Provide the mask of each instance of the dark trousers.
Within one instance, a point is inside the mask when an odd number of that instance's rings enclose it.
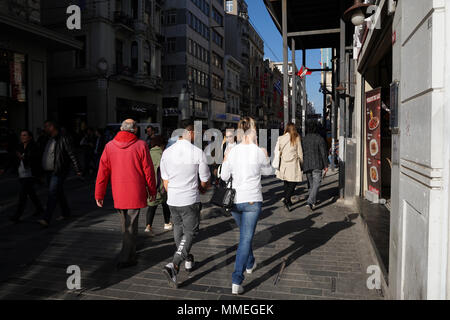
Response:
[[[201,203],[196,203],[191,205],[179,207],[170,206],[170,211],[172,215],[174,235],[174,238],[177,248],[173,258],[173,263],[178,267],[188,256],[194,240],[199,231],[200,219]]]
[[[292,204],[291,199],[291,198],[295,191],[296,185],[297,187],[297,182],[294,182],[284,181],[284,185],[285,203],[290,204]]]
[[[137,261],[136,246],[138,231],[138,221],[140,209],[118,209],[121,221],[121,228],[123,237],[122,248],[119,257],[119,263],[125,263]]]
[[[36,194],[34,186],[35,186],[36,179],[33,177],[28,178],[20,178],[19,181],[20,185],[19,190],[19,201],[16,213],[14,218],[20,218],[24,211],[28,197],[30,198],[36,208],[36,214],[42,214],[44,210],[40,201]]]
[[[47,206],[46,210],[44,214],[44,219],[49,223],[51,220],[53,213],[56,208],[57,203],[59,203],[61,210],[61,215],[68,218],[71,214],[70,208],[69,208],[67,199],[64,192],[64,188],[63,188],[66,177],[65,175],[56,175],[52,172],[47,172],[47,183],[49,187],[48,195]]]
[[[156,206],[149,206],[147,210],[146,219],[146,225],[148,225],[152,226],[154,218],[158,205],[154,205]],[[170,221],[170,215],[171,215],[169,207],[166,202],[162,202],[161,205],[162,205],[163,213],[165,224],[168,224]]]

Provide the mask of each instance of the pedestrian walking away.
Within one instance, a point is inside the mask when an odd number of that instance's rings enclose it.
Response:
[[[240,230],[240,237],[237,251],[234,271],[232,275],[232,294],[241,294],[244,290],[242,285],[244,278],[244,272],[251,274],[256,268],[257,264],[254,257],[252,247],[252,243],[258,219],[262,210],[262,203],[263,199],[261,181],[261,175],[269,175],[273,174],[273,170],[270,164],[270,160],[265,149],[258,147],[257,142],[256,128],[254,120],[249,117],[245,117],[238,123],[238,131],[244,134],[240,139],[240,143],[233,147],[225,157],[222,167],[221,177],[224,181],[228,181],[232,176],[233,182],[233,187],[236,192],[232,214]]]
[[[161,205],[163,210],[164,222],[164,230],[172,230],[173,226],[170,220],[170,210],[167,204],[167,193],[164,187],[161,176],[160,169],[160,163],[163,151],[163,147],[164,142],[162,137],[159,135],[153,137],[150,142],[151,147],[150,152],[154,168],[156,183],[157,194],[155,201],[148,201],[148,205],[146,219],[146,227],[145,232],[151,236],[155,236],[152,227],[153,222],[156,211],[159,205]]]
[[[167,202],[170,209],[173,225],[175,243],[177,248],[175,253],[171,262],[164,266],[163,273],[167,278],[169,285],[176,288],[178,286],[177,279],[181,263],[185,260],[185,268],[188,272],[191,271],[194,265],[194,257],[190,253],[191,248],[195,237],[199,230],[201,204],[199,194],[200,192],[204,193],[209,186],[210,172],[207,162],[206,154],[199,148],[193,145],[195,135],[193,123],[189,122],[184,125],[184,132],[182,138],[164,151],[161,160],[160,168],[163,181],[168,194]],[[200,184],[197,182],[200,178]]]
[[[21,143],[18,147],[16,154],[18,159],[18,173],[20,186],[19,193],[19,200],[16,213],[10,218],[14,222],[19,222],[25,208],[28,196],[31,200],[36,208],[34,215],[37,216],[42,215],[44,211],[41,203],[36,194],[35,185],[41,172],[40,155],[37,144],[34,142],[32,133],[27,130],[22,130],[20,136]]]
[[[57,219],[67,219],[72,215],[64,191],[64,184],[69,172],[71,163],[78,177],[82,175],[78,160],[75,154],[72,140],[67,136],[61,133],[56,122],[50,121],[44,122],[44,129],[49,138],[46,141],[42,157],[42,167],[45,173],[47,181],[49,187],[47,205],[46,209],[42,217],[37,221],[45,227],[48,227],[51,221],[52,216],[58,202],[61,208],[61,216]]]
[[[101,157],[96,183],[95,192],[95,196],[96,202],[99,207],[103,207],[106,190],[109,181],[111,181],[114,208],[117,209],[121,220],[121,227],[123,236],[122,247],[119,257],[117,267],[119,269],[135,265],[137,264],[136,244],[136,240],[138,232],[138,220],[141,209],[147,207],[147,198],[154,202],[156,194],[156,186],[154,170],[152,161],[148,147],[145,141],[139,140],[135,133],[137,132],[137,126],[135,121],[131,119],[127,119],[122,124],[119,132],[112,141],[107,143]]]
[[[306,125],[306,135],[302,140],[302,145],[304,154],[303,171],[306,175],[308,180],[309,190],[308,198],[306,202],[307,206],[312,210],[314,210],[316,205],[317,197],[323,176],[328,170],[329,165],[327,147],[325,140],[320,135],[318,131],[318,126],[316,122],[312,120],[309,120]]]
[[[276,170],[276,177],[284,182],[284,199],[283,201],[286,211],[291,211],[292,202],[291,198],[298,183],[302,181],[303,177],[301,167],[303,163],[303,155],[300,137],[294,123],[288,123],[284,132],[284,135],[278,138],[275,148],[275,155],[273,165]]]

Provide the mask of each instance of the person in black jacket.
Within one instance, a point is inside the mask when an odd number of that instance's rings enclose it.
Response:
[[[323,175],[327,173],[329,164],[328,157],[327,146],[324,139],[320,135],[318,131],[318,126],[316,122],[312,120],[309,120],[306,125],[306,136],[302,139],[303,157],[303,170],[307,176],[309,187],[309,195],[306,204],[311,210],[315,209],[317,195],[321,184]],[[325,173],[321,173],[323,169]]]
[[[24,211],[28,196],[35,206],[36,210],[35,215],[43,214],[43,208],[40,201],[35,192],[35,184],[40,173],[40,159],[38,145],[34,142],[32,133],[27,130],[22,130],[20,136],[21,143],[19,145],[16,151],[19,181],[20,185],[19,192],[19,200],[16,213],[10,218],[13,222],[19,222]]]
[[[63,185],[72,164],[77,175],[81,177],[81,172],[78,160],[75,154],[72,142],[69,137],[61,134],[55,122],[47,120],[44,124],[44,130],[49,137],[45,145],[42,157],[42,166],[47,178],[47,182],[49,186],[49,190],[46,210],[41,219],[37,221],[46,228],[49,224],[58,201],[61,207],[62,215],[58,220],[70,217],[71,213],[64,192]]]

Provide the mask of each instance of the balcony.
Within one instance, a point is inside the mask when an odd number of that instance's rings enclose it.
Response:
[[[162,78],[160,77],[152,76],[148,75],[140,74],[133,72],[132,68],[127,66],[121,66],[113,65],[114,74],[112,76],[115,80],[124,82],[133,86],[148,89],[157,90],[161,90],[163,85],[162,84]]]
[[[125,14],[124,12],[120,11],[115,11],[114,14],[114,24],[123,28],[128,31],[133,32],[134,32],[134,21],[132,17]]]
[[[0,12],[4,13],[10,16],[21,20],[26,22],[41,25],[41,10],[40,6],[41,6],[39,1],[7,0],[4,4],[0,4]]]

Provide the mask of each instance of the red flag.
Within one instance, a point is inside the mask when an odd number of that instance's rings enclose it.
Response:
[[[307,75],[311,75],[312,73],[309,69],[303,66],[302,66],[298,73],[296,74],[301,78],[302,78],[306,76]]]

